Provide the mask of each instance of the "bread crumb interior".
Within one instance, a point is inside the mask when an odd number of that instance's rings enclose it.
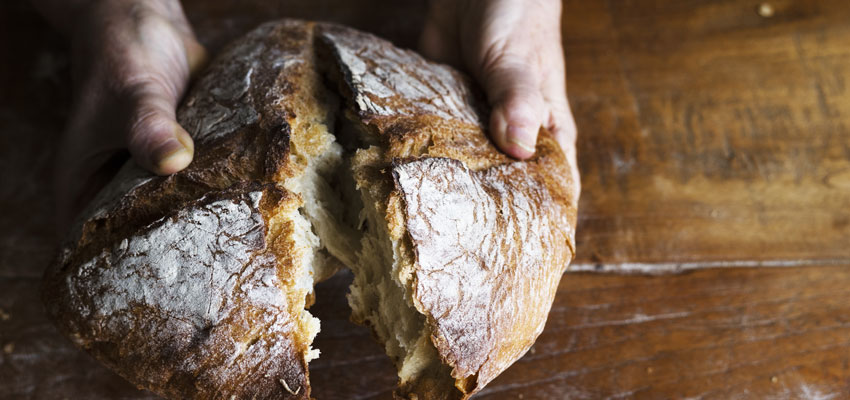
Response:
[[[302,197],[303,204],[296,215],[288,216],[298,225],[295,241],[305,250],[301,259],[303,273],[295,286],[307,293],[304,306],[312,305],[312,289],[315,284],[333,275],[341,264],[352,270],[355,276],[348,295],[353,321],[369,326],[395,364],[402,389],[423,379],[451,386],[455,383],[449,368],[443,364],[431,340],[425,317],[416,310],[412,298],[412,269],[413,257],[410,243],[399,233],[391,234],[388,230],[388,218],[400,217],[401,210],[392,209],[387,200],[391,190],[391,182],[381,170],[383,150],[377,137],[356,118],[345,115],[343,101],[336,92],[327,88],[337,85],[333,73],[314,59],[309,61],[330,76],[327,82],[320,72],[310,73],[302,84],[309,88],[312,98],[300,100],[295,106],[290,153],[294,165],[301,166],[302,170],[292,178],[279,180],[279,184]],[[310,343],[319,331],[319,321],[305,309],[302,318],[303,326],[310,328]],[[310,350],[308,361],[318,356],[318,350]]]

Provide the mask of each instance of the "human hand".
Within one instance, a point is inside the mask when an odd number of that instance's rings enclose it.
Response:
[[[560,32],[561,0],[433,0],[420,39],[420,50],[429,58],[465,69],[483,86],[492,109],[490,124],[490,137],[503,152],[523,160],[533,155],[540,126],[547,128],[559,142],[569,160],[575,166],[575,150],[576,128],[566,95],[565,66]]]
[[[176,121],[175,110],[191,74],[203,64],[206,52],[197,41],[184,15],[179,0],[129,0],[83,1],[43,0],[36,4],[49,19],[70,37],[74,98],[69,121],[60,144],[56,176],[56,186],[60,227],[66,226],[73,217],[112,175],[114,168],[102,168],[120,149],[127,149],[138,164],[158,174],[171,174],[184,168],[192,161],[194,147],[190,136]],[[62,26],[62,21],[78,20],[74,26]]]

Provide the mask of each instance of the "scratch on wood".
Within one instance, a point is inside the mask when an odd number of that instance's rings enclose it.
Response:
[[[601,263],[574,263],[569,266],[567,272],[582,272],[636,274],[659,275],[684,272],[697,269],[712,268],[741,268],[764,267],[797,267],[819,265],[845,265],[850,263],[850,258],[833,259],[767,260],[737,260],[670,263]]]
[[[829,400],[837,397],[839,395],[837,393],[833,393],[825,394],[821,392],[816,388],[804,383],[799,386],[799,393],[802,398],[812,400]]]
[[[651,315],[647,315],[640,313],[635,314],[633,317],[627,319],[617,320],[612,320],[589,323],[582,324],[573,326],[572,329],[579,329],[595,327],[616,326],[634,324],[639,324],[659,320],[663,320],[679,318],[683,318],[691,315],[691,312],[675,312],[673,313]]]

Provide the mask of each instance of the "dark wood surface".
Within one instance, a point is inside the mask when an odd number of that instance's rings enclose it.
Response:
[[[767,19],[756,12],[757,1],[568,1],[564,27],[570,98],[579,128],[579,155],[583,186],[578,244],[579,263],[715,263],[750,264],[766,260],[768,265],[809,263],[813,260],[846,263],[850,254],[850,93],[845,85],[850,72],[850,1],[770,1],[775,15]]]
[[[583,183],[576,269],[662,272],[699,267],[696,271],[654,276],[569,272],[562,281],[547,327],[531,351],[477,396],[482,399],[647,398],[850,398],[850,100],[845,81],[850,71],[850,3],[843,1],[774,1],[772,18],[758,15],[756,1],[565,1],[564,42],[568,61],[570,98],[579,126],[579,154]],[[0,285],[0,399],[76,399],[149,398],[76,349],[55,331],[43,314],[38,292],[40,276],[55,251],[49,182],[56,139],[67,114],[69,97],[68,60],[63,40],[45,26],[24,1],[0,2]],[[281,16],[335,20],[384,35],[405,46],[414,46],[425,2],[353,1],[187,0],[186,9],[203,42],[214,50],[261,21]],[[313,311],[323,322],[316,344],[323,356],[310,364],[315,397],[319,399],[387,399],[395,382],[393,367],[366,330],[350,323],[344,296],[349,276],[342,274],[320,285]],[[761,265],[784,268],[725,268]]]

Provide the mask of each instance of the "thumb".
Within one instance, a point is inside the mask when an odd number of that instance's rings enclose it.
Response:
[[[136,57],[149,63],[140,77],[131,78],[129,93],[134,105],[133,111],[129,121],[129,129],[127,139],[127,146],[134,159],[142,166],[159,175],[172,174],[187,167],[192,160],[194,153],[194,144],[188,132],[177,123],[175,110],[190,75],[197,71],[206,57],[205,51],[190,32],[183,32],[172,22],[158,15],[154,15],[145,20],[138,29],[142,44],[136,51],[140,53]]]
[[[176,99],[171,99],[167,93],[146,88],[136,95],[137,99],[134,114],[131,118],[128,140],[128,148],[134,159],[138,163],[145,168],[159,175],[165,175],[172,174],[187,167],[192,160],[194,153],[194,144],[189,134],[177,123],[174,110]]]
[[[484,71],[482,82],[489,101],[493,108],[490,120],[490,136],[497,146],[508,155],[521,159],[529,158],[534,154],[538,132],[542,123],[545,106],[544,99],[541,93],[538,74],[533,73],[524,61],[503,59],[495,63]]]

